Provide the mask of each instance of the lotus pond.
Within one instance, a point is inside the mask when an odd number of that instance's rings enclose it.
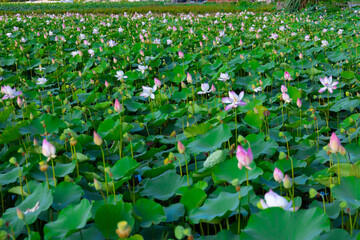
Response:
[[[353,9],[330,15],[325,10],[310,13],[306,11],[296,14],[243,12],[234,14],[177,15],[162,14],[85,15],[77,14],[0,16],[0,83],[1,87],[0,122],[0,186],[1,200],[0,239],[283,239],[356,239],[359,232],[360,183],[359,108],[359,68],[360,64],[359,13]]]

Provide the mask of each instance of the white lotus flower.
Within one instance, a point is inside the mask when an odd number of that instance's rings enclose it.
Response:
[[[117,71],[115,76],[115,78],[116,76],[119,81],[123,79],[126,79],[128,77],[126,76],[125,76],[123,71],[121,70],[119,71]]]
[[[48,80],[44,77],[40,77],[42,78],[38,78],[36,84],[39,85],[45,84]]]
[[[145,72],[148,68],[148,66],[139,65],[137,71],[140,71],[143,75]]]
[[[230,79],[230,77],[228,73],[220,73],[220,77],[217,79],[220,81],[225,82],[225,81]]]
[[[157,87],[155,84],[151,89],[151,87],[143,86],[142,85],[143,91],[140,95],[141,96],[147,98],[151,97],[149,98],[154,99],[155,97],[154,92],[156,91]]]
[[[294,211],[294,209],[292,205],[292,201],[289,201],[289,202],[283,197],[279,195],[270,189],[269,192],[268,192],[264,195],[265,201],[262,199],[260,200],[261,206],[264,209],[271,207],[279,207],[289,211]],[[299,207],[295,207],[295,211],[297,211]]]
[[[203,91],[200,91],[196,94],[206,94],[211,92],[210,87],[208,83],[202,83],[201,86],[201,90]]]

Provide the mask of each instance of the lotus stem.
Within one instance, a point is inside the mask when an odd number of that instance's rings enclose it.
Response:
[[[241,232],[241,193],[239,189],[239,209],[238,224],[238,234],[242,233]]]
[[[190,186],[189,181],[189,179],[188,166],[186,158],[185,153],[183,154],[184,156],[186,167],[187,180],[188,188]]]
[[[340,184],[341,183],[340,176],[340,164],[339,157],[338,153],[336,153],[338,165],[338,183]]]
[[[53,176],[54,184],[55,188],[57,184],[56,183],[56,179],[54,165],[53,158],[51,158],[52,168]]]
[[[103,161],[104,175],[106,189],[107,199],[109,194],[108,191],[108,187],[107,178],[106,169],[105,158],[103,149],[101,145],[100,146],[100,147],[102,154]]]
[[[18,169],[18,173],[20,184],[21,193],[22,201],[24,201],[24,193],[22,183],[22,173],[21,172],[20,167],[17,163]]]

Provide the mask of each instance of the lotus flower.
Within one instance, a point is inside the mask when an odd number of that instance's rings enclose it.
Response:
[[[2,87],[1,88],[1,93],[5,94],[2,99],[3,100],[8,99],[12,99],[22,94],[22,92],[20,91],[16,91],[15,87],[13,90],[9,85],[7,85]]]
[[[155,85],[151,88],[152,87],[142,86],[143,90],[143,92],[139,95],[146,98],[148,98],[155,99],[155,95],[152,93],[155,92],[157,90],[157,86]]]
[[[300,109],[302,105],[302,102],[300,98],[298,98],[297,101],[297,105]]]
[[[280,183],[283,179],[284,177],[284,175],[282,171],[276,167],[274,170],[273,175],[273,176],[275,180],[276,181]]]
[[[253,155],[251,149],[252,148],[248,148],[247,152],[241,145],[238,145],[236,155],[236,157],[238,161],[238,167],[241,171],[242,167],[244,167],[250,170],[252,169],[248,166],[252,163],[253,159]]]
[[[292,99],[290,99],[290,96],[286,93],[282,93],[282,98],[285,103],[290,103]]]
[[[39,85],[45,84],[48,80],[44,77],[40,77],[42,78],[38,78],[36,84]]]
[[[162,84],[160,80],[156,78],[154,80],[155,85],[159,88],[160,88]]]
[[[286,93],[288,90],[285,85],[281,85],[281,91],[282,93]]]
[[[271,207],[279,207],[285,209],[283,210],[293,211],[292,201],[289,201],[289,202],[283,197],[279,195],[270,189],[269,192],[268,192],[264,195],[265,201],[262,199],[260,200],[261,206],[264,209]],[[299,209],[296,206],[295,211]]]
[[[148,68],[148,66],[145,66],[139,65],[137,70],[141,72],[143,75],[145,72]]]
[[[177,148],[180,154],[184,154],[185,152],[185,146],[178,140]]]
[[[329,45],[328,41],[324,40],[322,40],[321,43],[322,43],[321,47],[327,47]]]
[[[227,111],[232,108],[237,108],[237,107],[246,105],[246,103],[242,101],[242,99],[244,95],[244,91],[240,92],[240,94],[238,95],[233,91],[229,91],[229,97],[226,97],[222,98],[222,102],[224,103],[228,103],[230,104],[225,107],[225,111]]]
[[[125,79],[129,77],[125,76],[123,71],[121,70],[119,71],[117,71],[115,77],[119,80]]]
[[[116,99],[114,105],[114,109],[117,113],[121,112],[123,107],[122,106],[118,100],[119,99]]]
[[[228,73],[220,73],[220,77],[217,79],[220,81],[225,82],[225,81],[230,79],[230,77]]]
[[[340,152],[340,148],[341,144],[340,140],[335,133],[334,131],[331,136],[329,145],[328,145],[332,153],[336,153]]]
[[[56,157],[55,152],[56,154],[56,149],[54,145],[53,145],[45,139],[44,138],[42,145],[42,152],[45,157],[47,157],[47,161],[51,160],[49,159],[54,159]]]
[[[284,75],[284,79],[288,81],[292,80],[292,78],[289,72],[285,71]]]
[[[95,144],[99,146],[101,145],[103,141],[100,135],[95,131],[93,133],[93,139]]]
[[[325,77],[324,79],[320,78],[320,80],[321,84],[325,87],[322,87],[319,91],[319,93],[322,93],[327,90],[331,93],[333,93],[333,90],[337,88],[337,86],[335,86],[339,83],[338,81],[332,82],[332,76],[328,77],[330,78]]]
[[[199,91],[198,94],[206,94],[211,92],[211,90],[209,90],[210,88],[208,83],[202,83],[201,86],[201,90],[203,91]]]
[[[184,58],[184,53],[180,51],[178,53],[179,58],[182,59]]]

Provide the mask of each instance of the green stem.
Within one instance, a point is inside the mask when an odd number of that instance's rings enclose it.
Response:
[[[188,166],[186,158],[185,153],[183,154],[184,156],[186,167],[187,180],[188,188],[189,186],[189,179]]]
[[[54,165],[53,158],[51,158],[52,167],[53,175],[54,185],[56,188],[57,183],[56,185],[56,179]]]
[[[102,154],[103,162],[104,173],[105,183],[106,189],[107,199],[109,195],[108,190],[108,185],[107,178],[106,169],[105,158],[103,149],[101,145],[100,146]]]
[[[338,165],[338,182],[340,185],[340,163],[338,154],[336,153]]]
[[[238,234],[242,233],[241,232],[241,194],[239,189],[239,209],[238,224]]]

